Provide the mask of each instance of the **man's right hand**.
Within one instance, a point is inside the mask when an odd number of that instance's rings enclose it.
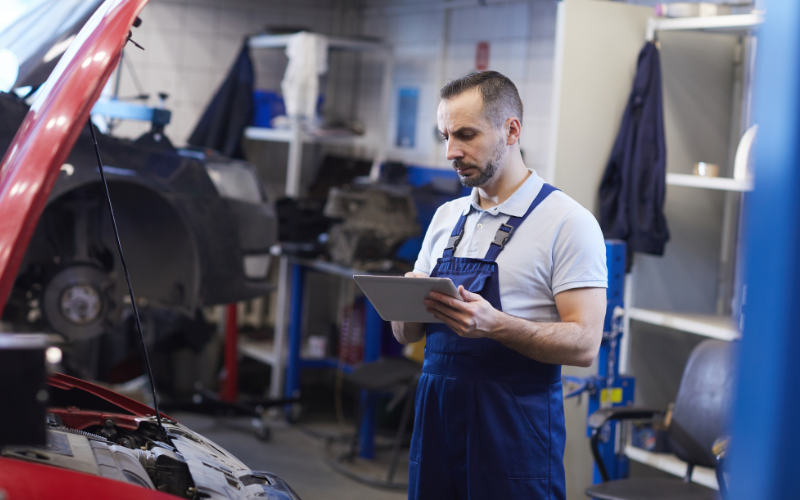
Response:
[[[413,272],[408,272],[404,275],[405,277],[424,278],[428,278],[429,276],[428,274],[420,272],[412,271]]]

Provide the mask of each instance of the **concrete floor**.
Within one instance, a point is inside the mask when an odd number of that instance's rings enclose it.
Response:
[[[274,472],[285,480],[303,500],[398,500],[407,498],[406,492],[389,491],[366,486],[337,473],[325,463],[325,440],[311,434],[337,434],[352,432],[352,427],[340,427],[333,423],[322,422],[300,426],[291,426],[280,423],[271,425],[271,440],[260,442],[249,429],[249,419],[220,419],[192,414],[170,414],[184,425],[205,436],[234,455],[253,470]],[[357,461],[353,468],[364,474],[384,478],[387,472],[390,452],[381,452],[375,462]],[[402,451],[395,479],[406,482],[408,473],[408,449]]]

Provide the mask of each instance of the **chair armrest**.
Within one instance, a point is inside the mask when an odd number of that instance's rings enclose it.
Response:
[[[720,494],[723,500],[728,500],[728,492],[727,483],[724,474],[727,450],[731,439],[731,437],[726,435],[721,437],[714,441],[712,448],[712,452],[716,458],[716,463],[715,470],[719,488]]]
[[[599,445],[600,431],[605,424],[610,421],[645,419],[653,418],[665,414],[664,410],[650,408],[624,407],[612,407],[598,410],[591,414],[588,419],[588,425],[592,432],[590,440],[591,450],[603,482],[610,480],[607,469],[599,452]]]
[[[612,407],[597,410],[589,416],[588,421],[589,428],[594,429],[599,429],[607,422],[611,420],[625,420],[648,419],[664,415],[666,410],[652,408],[636,407]]]
[[[731,437],[727,435],[719,437],[715,440],[712,446],[712,452],[715,457],[721,458],[725,458],[730,441]]]

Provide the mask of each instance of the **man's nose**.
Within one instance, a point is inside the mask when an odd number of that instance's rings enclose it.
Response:
[[[455,140],[451,139],[447,141],[447,147],[446,151],[447,155],[447,159],[451,161],[454,160],[459,159],[463,157],[463,151],[459,143]]]

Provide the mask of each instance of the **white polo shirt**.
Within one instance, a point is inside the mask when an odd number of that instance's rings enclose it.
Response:
[[[563,192],[555,191],[539,204],[516,230],[497,258],[502,309],[510,315],[533,321],[548,322],[561,321],[553,298],[556,294],[573,288],[590,287],[607,288],[607,269],[604,239],[598,223],[591,213]],[[486,210],[480,208],[478,190],[474,188],[471,195],[443,204],[436,212],[425,236],[414,270],[430,274],[444,250],[452,232],[461,214],[468,214],[463,237],[456,250],[455,257],[484,258],[498,228],[512,216],[523,216],[545,182],[530,168],[531,175],[504,203]]]

